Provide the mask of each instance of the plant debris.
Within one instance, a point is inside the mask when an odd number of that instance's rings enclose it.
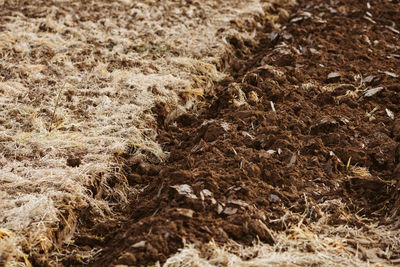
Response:
[[[0,114],[0,165],[0,265],[19,266],[270,266],[392,266],[400,261],[400,231],[399,144],[400,140],[399,87],[396,75],[400,73],[398,36],[395,22],[400,19],[398,1],[371,2],[338,0],[204,1],[124,1],[108,2],[103,0],[82,3],[26,1],[22,3],[1,2],[0,17],[0,87],[2,108]],[[67,158],[82,160],[77,167],[68,166]]]
[[[370,89],[366,91],[365,90],[364,96],[366,97],[370,97],[376,94],[385,88],[383,87],[375,87],[377,88]]]

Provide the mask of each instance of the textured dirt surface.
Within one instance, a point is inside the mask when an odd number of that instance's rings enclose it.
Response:
[[[0,37],[1,150],[0,198],[17,197],[6,205],[12,212],[1,212],[0,245],[0,265],[21,249],[16,258],[27,266],[81,266],[145,266],[165,262],[189,244],[194,246],[206,261],[210,256],[208,245],[210,241],[220,247],[234,243],[249,248],[255,244],[269,246],[275,253],[290,252],[278,239],[279,234],[298,244],[297,251],[324,255],[330,245],[335,253],[368,264],[392,265],[400,263],[400,15],[399,0],[358,1],[354,0],[272,1],[231,1],[79,1],[69,2],[17,1],[0,1]],[[322,242],[321,252],[295,234],[294,226],[309,232],[314,239],[322,234],[331,240]],[[242,255],[236,251],[243,261],[257,259],[257,253]],[[113,174],[106,176],[111,156]],[[27,239],[13,239],[17,231]],[[5,249],[1,247],[3,241],[13,244]],[[304,260],[301,265],[311,266],[313,262]]]
[[[236,51],[236,61],[232,64],[231,77],[219,83],[215,94],[205,96],[199,114],[186,114],[171,122],[166,122],[168,112],[161,104],[152,109],[158,115],[159,131],[158,140],[170,154],[168,162],[162,165],[131,159],[127,153],[120,158],[126,165],[126,176],[130,184],[142,190],[129,206],[124,223],[95,228],[92,233],[102,236],[104,232],[111,231],[100,243],[86,242],[90,247],[103,249],[93,266],[119,264],[139,266],[165,261],[186,243],[194,243],[200,250],[204,244],[212,240],[219,244],[232,240],[244,245],[250,245],[257,240],[269,244],[275,244],[273,232],[285,231],[288,225],[299,222],[282,220],[287,211],[306,215],[304,221],[307,226],[321,219],[320,204],[337,201],[345,204],[345,213],[358,216],[343,216],[343,210],[334,204],[329,206],[328,225],[353,227],[363,230],[372,222],[377,226],[392,225],[393,230],[399,229],[400,137],[400,82],[400,49],[399,45],[400,5],[399,1],[318,1],[301,1],[279,30],[267,26],[258,36],[259,46],[252,46],[235,37],[229,41]],[[379,260],[392,265],[400,259],[400,244],[370,239],[363,247],[391,251],[386,254],[354,253],[354,257],[374,263]],[[74,264],[73,258],[65,264]]]

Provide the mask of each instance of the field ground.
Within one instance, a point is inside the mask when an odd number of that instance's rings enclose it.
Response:
[[[163,264],[167,266],[387,266],[400,264],[400,107],[400,3],[394,0],[362,1],[223,1],[125,1],[0,1],[0,263],[9,266],[145,266]]]

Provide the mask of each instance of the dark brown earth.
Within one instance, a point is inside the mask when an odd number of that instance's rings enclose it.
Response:
[[[250,245],[259,238],[263,242],[271,244],[275,241],[268,230],[285,231],[284,224],[270,222],[283,216],[286,210],[297,213],[304,213],[306,201],[315,205],[330,199],[339,199],[346,204],[349,213],[356,213],[380,224],[394,224],[398,229],[400,197],[400,80],[400,42],[400,1],[371,0],[369,9],[365,1],[300,1],[279,32],[267,25],[264,32],[258,34],[259,45],[255,46],[234,37],[230,41],[236,52],[231,69],[231,76],[217,85],[215,94],[206,96],[201,100],[202,110],[197,114],[185,114],[167,126],[165,119],[168,113],[161,103],[152,110],[159,116],[159,141],[170,154],[169,161],[162,165],[149,162],[137,162],[126,155],[120,158],[126,166],[126,176],[131,186],[144,189],[124,212],[124,221],[93,226],[87,237],[83,236],[77,241],[77,245],[103,249],[93,266],[109,266],[113,264],[144,266],[158,261],[163,262],[187,242],[200,245],[213,239],[221,245],[231,238],[241,244]],[[340,211],[332,207],[330,223],[334,225],[352,225],[362,228],[363,222],[353,219],[342,221],[337,215]],[[366,167],[372,175],[367,177],[351,171],[351,166]],[[318,208],[307,216],[306,224],[320,219]],[[400,258],[400,250],[394,250],[388,262]],[[77,261],[72,258],[65,261],[65,265],[77,265]]]

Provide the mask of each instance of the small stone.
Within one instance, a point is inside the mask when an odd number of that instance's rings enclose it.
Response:
[[[281,200],[277,195],[273,194],[271,194],[268,198],[269,201],[273,203],[275,203],[281,201]]]

